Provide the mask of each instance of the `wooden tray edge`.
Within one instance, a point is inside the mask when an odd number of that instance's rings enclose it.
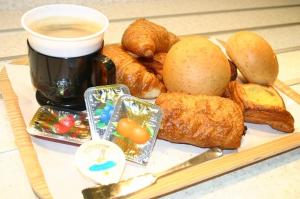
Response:
[[[0,91],[2,95],[11,127],[12,127],[15,139],[15,142],[19,151],[24,167],[26,173],[34,193],[36,194],[38,198],[52,198],[51,193],[50,193],[46,182],[43,173],[42,169],[39,163],[37,155],[32,143],[30,135],[26,132],[26,127],[21,111],[19,107],[18,99],[10,83],[5,67],[0,71]]]
[[[163,195],[195,184],[214,177],[219,176],[242,167],[244,167],[257,162],[289,150],[296,148],[300,146],[300,132],[295,132],[275,140],[237,153],[229,154],[217,159],[186,169],[165,177],[160,178],[155,184],[149,187],[131,195],[129,198],[151,198]]]

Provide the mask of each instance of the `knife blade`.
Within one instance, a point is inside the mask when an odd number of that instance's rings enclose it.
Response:
[[[122,181],[118,183],[103,186],[99,186],[83,189],[82,193],[85,199],[95,199],[110,198],[114,198],[128,195],[135,192],[145,188],[155,183],[157,179],[163,176],[169,175],[183,169],[214,159],[222,156],[223,154],[222,150],[217,148],[212,148],[188,160],[169,169],[158,173],[152,174],[153,173],[148,173],[138,176]]]

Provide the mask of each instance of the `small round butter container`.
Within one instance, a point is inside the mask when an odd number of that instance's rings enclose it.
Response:
[[[77,151],[75,155],[75,162],[77,167],[82,174],[97,183],[102,185],[106,185],[119,182],[125,167],[125,156],[123,152],[118,145],[106,140],[91,140],[81,145]]]

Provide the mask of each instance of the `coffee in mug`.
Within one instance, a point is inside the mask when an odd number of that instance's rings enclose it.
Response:
[[[37,33],[51,37],[64,38],[70,38],[83,37],[91,35],[96,33],[102,30],[102,24],[89,20],[71,16],[49,16],[51,17],[46,17],[42,19],[37,20],[28,24],[29,28],[33,31]]]
[[[99,85],[115,83],[115,67],[112,61],[100,53],[103,43],[103,36],[108,27],[108,19],[100,12],[94,9],[82,6],[69,4],[54,4],[35,8],[29,11],[22,16],[22,24],[28,35],[28,50],[31,80],[37,90],[36,94],[36,98],[39,104],[44,105],[50,105],[65,108],[80,110],[85,109],[83,94],[88,87]]]

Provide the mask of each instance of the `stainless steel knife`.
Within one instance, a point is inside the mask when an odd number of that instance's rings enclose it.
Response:
[[[98,186],[90,188],[84,189],[82,193],[85,199],[93,199],[112,198],[125,196],[140,190],[149,186],[155,183],[158,178],[165,176],[186,168],[197,165],[204,162],[223,156],[223,150],[216,148],[212,148],[182,163],[162,172],[157,173],[153,174],[152,173],[148,173],[125,180],[118,183],[102,186]]]

